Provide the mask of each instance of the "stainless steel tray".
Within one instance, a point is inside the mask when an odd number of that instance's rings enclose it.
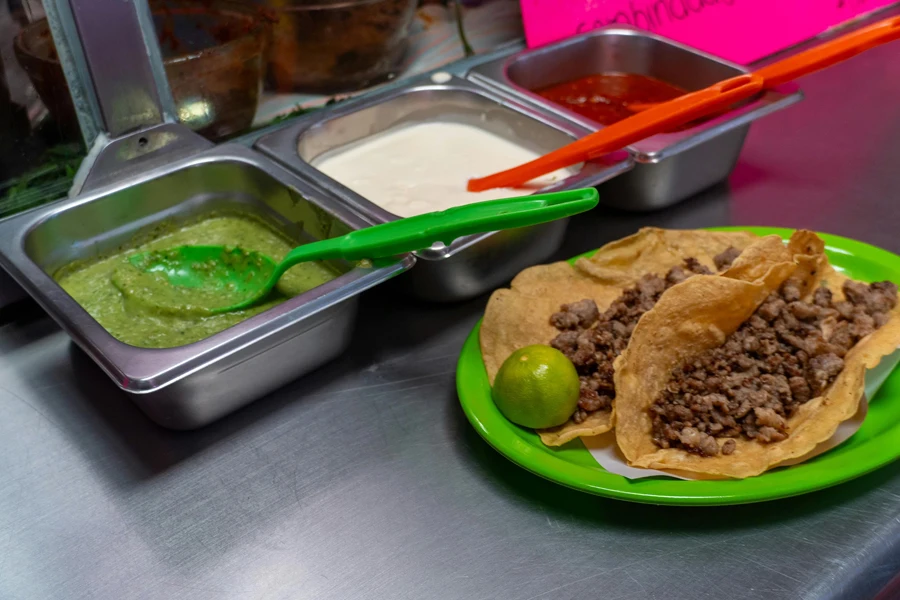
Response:
[[[67,331],[75,342],[156,422],[168,428],[189,429],[204,425],[304,374],[340,354],[349,344],[359,293],[411,267],[415,259],[408,255],[380,268],[354,268],[344,264],[345,273],[334,280],[201,341],[181,347],[166,349],[144,349],[127,345],[113,338],[54,281],[51,275],[62,265],[111,252],[142,230],[164,220],[181,220],[213,210],[236,208],[256,214],[297,240],[330,237],[369,225],[350,210],[306,185],[302,180],[257,153],[242,146],[226,145],[156,169],[140,178],[27,212],[0,222],[0,264]]]
[[[317,185],[321,190],[344,203],[373,225],[395,220],[395,216],[315,168],[310,162],[325,153],[394,127],[436,120],[460,122],[477,126],[540,153],[558,148],[588,133],[588,129],[547,112],[517,102],[458,77],[443,74],[413,78],[404,85],[368,95],[298,119],[280,130],[262,137],[256,143],[257,148]],[[454,301],[473,297],[503,284],[523,268],[544,260],[561,245],[568,221],[563,220],[534,227],[463,237],[448,246],[440,245],[416,253],[419,259],[414,269],[400,281],[415,296],[432,301]],[[624,152],[604,162],[585,163],[576,174],[541,191],[595,186],[630,169],[632,164]]]
[[[650,33],[628,27],[610,26],[532,50],[515,51],[475,66],[466,75],[470,80],[489,87],[511,99],[532,104],[565,120],[593,131],[603,126],[539,96],[533,91],[584,76],[604,72],[624,72],[648,75],[679,86],[690,91],[700,89],[721,80],[748,72],[746,68]],[[735,165],[751,122],[800,101],[802,97],[796,86],[788,85],[765,93],[743,106],[688,130],[654,136],[632,145],[629,150],[636,164],[630,172],[605,184],[601,190],[601,201],[611,206],[629,210],[653,210],[676,203],[726,178]]]

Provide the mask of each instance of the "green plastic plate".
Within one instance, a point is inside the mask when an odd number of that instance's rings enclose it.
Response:
[[[750,503],[777,499],[811,492],[846,482],[892,462],[900,456],[900,368],[891,374],[871,402],[865,422],[855,435],[836,448],[800,465],[776,469],[745,480],[689,481],[660,477],[631,480],[603,470],[578,440],[557,448],[545,447],[533,431],[516,426],[505,419],[494,405],[478,339],[480,321],[466,341],[457,367],[457,388],[462,407],[468,419],[481,436],[496,450],[518,465],[544,478],[575,489],[602,496],[628,501],[657,504],[706,506]],[[877,247],[833,235],[822,235],[831,264],[852,278],[864,281],[889,280],[900,283],[900,257]],[[734,227],[720,230],[750,230],[760,235],[777,234],[787,238],[793,230],[776,228]]]

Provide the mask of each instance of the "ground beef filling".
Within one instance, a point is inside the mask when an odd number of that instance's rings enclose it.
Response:
[[[845,353],[861,339],[885,323],[897,302],[897,286],[889,282],[865,284],[848,280],[843,286],[845,301],[833,302],[831,291],[823,286],[816,290],[811,301],[801,301],[801,282],[789,278],[778,292],[771,295],[748,320],[719,347],[709,350],[691,363],[677,368],[663,393],[650,408],[653,424],[653,442],[661,448],[679,448],[702,456],[727,455],[735,451],[735,438],[742,437],[767,443],[784,440],[789,434],[786,422],[803,403],[822,394],[843,369]]]
[[[582,423],[591,413],[610,410],[615,394],[613,378],[613,361],[625,349],[635,326],[642,315],[653,307],[665,290],[695,274],[712,274],[711,270],[693,258],[687,258],[681,266],[674,267],[663,277],[651,273],[642,277],[634,287],[627,289],[601,314],[595,302],[589,299],[563,305],[560,311],[551,316],[550,322],[560,333],[551,341],[551,345],[564,353],[576,367],[581,383],[578,407],[572,417],[575,423]],[[719,270],[728,268],[741,251],[734,248],[729,248],[713,260]]]

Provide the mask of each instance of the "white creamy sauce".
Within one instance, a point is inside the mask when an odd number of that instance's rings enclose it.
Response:
[[[477,193],[467,192],[466,186],[469,179],[487,175],[513,167],[536,158],[540,155],[494,134],[470,125],[434,122],[388,130],[345,149],[333,152],[312,163],[316,168],[391,213],[405,217],[491,199],[528,195],[573,174],[569,169],[559,170],[530,182],[527,188],[497,189]]]

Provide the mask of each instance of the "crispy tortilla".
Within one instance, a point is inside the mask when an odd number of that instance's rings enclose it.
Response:
[[[714,270],[713,258],[731,246],[743,250],[755,242],[764,243],[767,249],[763,253],[768,256],[785,249],[778,237],[760,238],[748,232],[717,232],[701,230],[667,230],[656,228],[644,228],[635,234],[603,246],[592,257],[579,259],[574,265],[563,262],[533,267],[523,271],[512,281],[510,289],[498,289],[490,298],[480,332],[480,342],[484,360],[491,383],[504,360],[517,349],[534,344],[548,344],[559,332],[549,323],[550,316],[560,310],[561,305],[589,298],[593,299],[602,313],[627,288],[632,286],[644,275],[650,273],[662,275],[688,257],[693,257]],[[614,411],[593,413],[580,425],[571,420],[561,426],[539,431],[543,443],[550,446],[561,445],[577,437],[596,435],[612,429]],[[740,277],[752,276],[759,268],[759,260],[747,261],[742,254],[725,274]]]
[[[846,278],[828,265],[821,240],[809,232],[797,232],[791,242],[806,249],[791,262],[767,264],[764,275],[754,280],[709,276],[695,276],[673,288],[637,324],[627,348],[615,362],[615,382],[617,391],[616,436],[619,446],[631,466],[698,473],[719,477],[743,478],[760,474],[786,460],[803,456],[833,435],[839,424],[855,415],[864,391],[865,372],[897,348],[900,337],[900,306],[894,309],[888,322],[869,336],[859,341],[846,356],[844,369],[824,394],[805,403],[787,422],[790,435],[783,441],[766,444],[743,438],[735,438],[736,446],[733,454],[704,457],[677,448],[661,449],[652,442],[652,420],[648,409],[660,395],[675,368],[694,359],[706,350],[720,345],[750,317],[764,300],[792,275],[806,282],[806,300],[821,283],[830,288],[836,300],[844,299],[841,287]],[[762,256],[753,258],[748,254],[747,260],[766,261]],[[745,264],[744,268],[753,272],[754,266]]]

